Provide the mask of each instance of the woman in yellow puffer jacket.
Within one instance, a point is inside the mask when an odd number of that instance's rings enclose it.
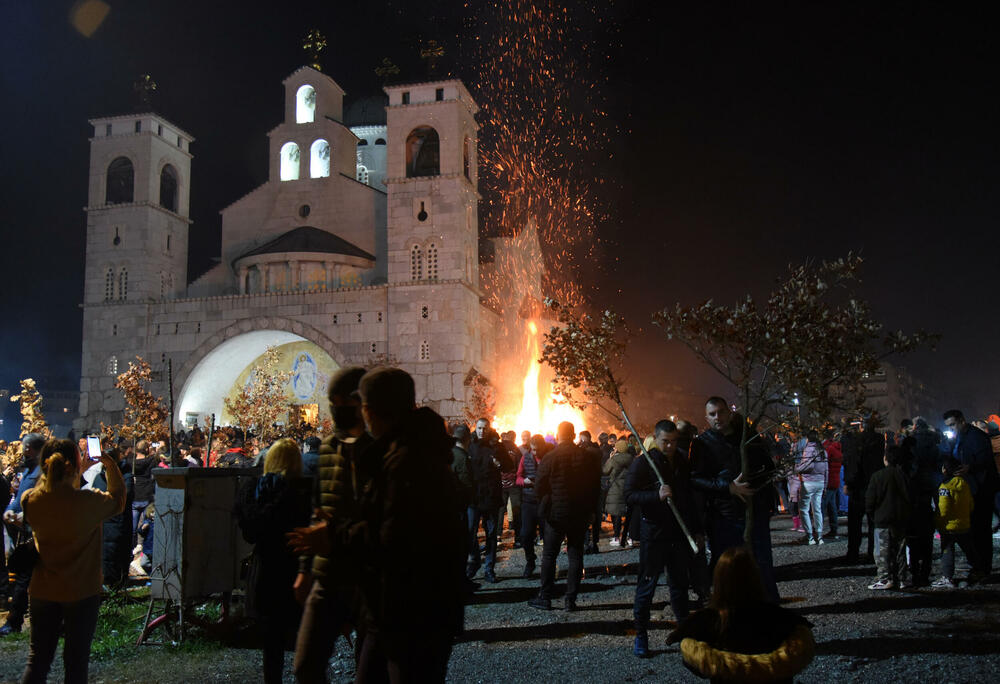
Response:
[[[751,553],[744,547],[728,549],[719,559],[713,577],[713,590],[710,606],[689,616],[667,638],[667,644],[680,642],[685,666],[697,674],[714,682],[789,682],[811,662],[815,648],[810,623],[794,612],[765,601],[760,573]]]

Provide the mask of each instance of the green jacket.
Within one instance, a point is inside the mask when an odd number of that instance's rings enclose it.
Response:
[[[357,503],[359,494],[367,478],[357,467],[357,457],[373,440],[367,432],[358,437],[342,440],[334,435],[325,439],[320,447],[318,462],[318,485],[319,507],[332,518],[328,523],[332,528],[358,517]],[[326,584],[331,577],[338,584],[353,581],[346,569],[338,569],[331,559],[321,556],[314,556],[312,563],[312,574]]]
[[[603,467],[603,474],[610,476],[610,485],[605,502],[605,511],[610,515],[621,516],[626,514],[626,503],[625,488],[628,470],[634,459],[629,452],[612,452],[610,457]]]

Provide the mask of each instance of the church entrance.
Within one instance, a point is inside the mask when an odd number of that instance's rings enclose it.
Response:
[[[286,396],[292,406],[288,420],[303,421],[315,426],[330,415],[326,392],[330,377],[339,367],[335,360],[322,348],[301,336],[287,331],[271,330],[259,330],[239,335],[225,341],[206,355],[193,369],[182,387],[177,404],[177,417],[187,423],[196,420],[199,425],[204,425],[206,417],[215,414],[216,425],[229,425],[234,423],[225,406],[225,397],[233,397],[245,384],[253,382],[254,370],[262,361],[264,352],[270,347],[275,347],[278,352],[278,372],[288,372],[289,378],[285,386]]]

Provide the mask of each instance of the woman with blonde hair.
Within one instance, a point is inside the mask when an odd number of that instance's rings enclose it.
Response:
[[[307,527],[310,522],[310,479],[302,477],[302,457],[295,440],[284,438],[276,441],[266,452],[262,477],[255,481],[250,481],[242,493],[239,511],[239,522],[244,538],[255,545],[248,574],[246,591],[248,612],[257,617],[263,634],[263,666],[265,683],[281,682],[284,663],[284,651],[293,647],[302,610],[294,597],[293,587],[298,573],[298,559],[286,542],[286,534],[298,527]]]
[[[811,662],[815,648],[810,622],[794,612],[769,603],[766,599],[759,569],[750,550],[745,547],[735,547],[725,550],[715,567],[710,607],[689,615],[667,638],[667,644],[680,642],[684,664],[690,669],[713,682],[789,682]]]
[[[90,648],[97,622],[102,582],[102,521],[124,511],[126,495],[123,477],[115,460],[104,453],[100,456],[107,478],[107,491],[80,490],[81,458],[76,444],[72,440],[48,439],[42,448],[39,460],[42,475],[37,485],[23,494],[21,501],[26,520],[34,530],[34,541],[38,554],[28,589],[31,620],[30,651],[22,682],[45,682],[62,632],[65,637],[63,656],[65,682],[87,682]]]

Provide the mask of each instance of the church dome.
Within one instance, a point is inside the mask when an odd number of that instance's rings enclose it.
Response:
[[[386,113],[385,108],[388,104],[388,97],[384,94],[361,97],[349,103],[344,112],[344,124],[349,127],[357,126],[386,125]]]

